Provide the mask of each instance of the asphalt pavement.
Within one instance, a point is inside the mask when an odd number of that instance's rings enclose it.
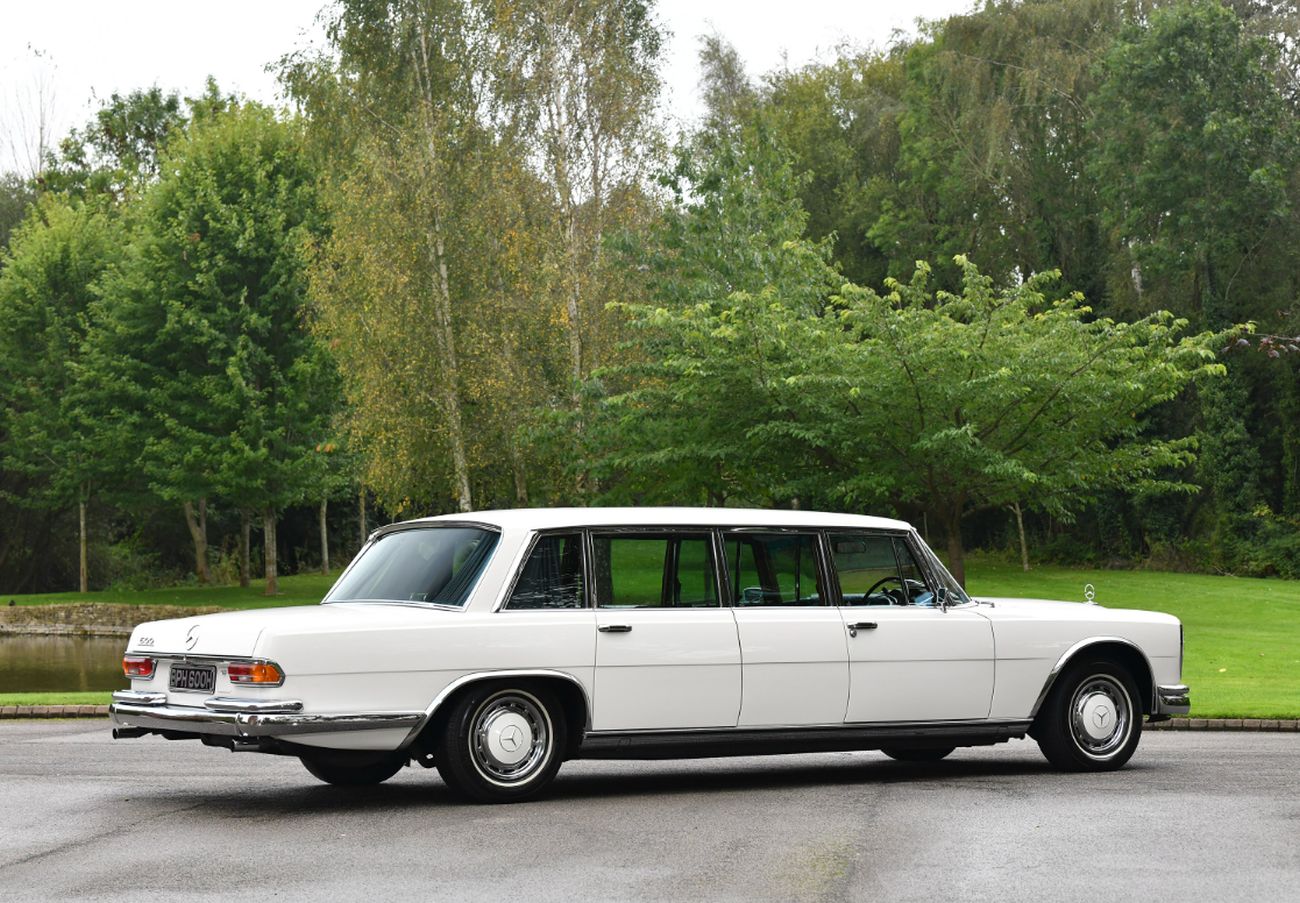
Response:
[[[238,753],[154,738],[113,742],[105,722],[0,722],[0,900],[472,900],[476,901],[621,900],[935,900],[1294,901],[1300,898],[1300,734],[1148,733],[1129,767],[1108,775],[1062,775],[1050,770],[1030,740],[959,752],[938,765],[903,765],[871,752],[665,762],[569,762],[544,800],[512,806],[476,806],[453,803],[435,772],[411,767],[377,789],[345,790],[319,784],[293,759]]]

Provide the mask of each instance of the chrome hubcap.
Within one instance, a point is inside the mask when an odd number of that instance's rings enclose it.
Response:
[[[528,780],[545,764],[550,755],[551,737],[550,722],[543,706],[531,695],[521,691],[511,690],[496,694],[483,703],[475,714],[469,741],[471,757],[476,767],[485,778],[497,784],[513,785]]]
[[[1073,695],[1070,706],[1070,721],[1072,737],[1082,752],[1095,759],[1106,759],[1118,752],[1130,737],[1131,705],[1129,696],[1122,684],[1109,675],[1095,675],[1080,683]]]

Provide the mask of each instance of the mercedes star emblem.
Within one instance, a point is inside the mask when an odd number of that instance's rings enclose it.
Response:
[[[508,751],[514,751],[519,748],[521,740],[521,730],[516,726],[510,725],[503,730],[500,736],[500,740],[502,747]]]
[[[1097,727],[1101,728],[1105,726],[1108,718],[1109,712],[1105,706],[1099,706],[1094,713],[1094,722]]]
[[[185,647],[187,651],[193,650],[198,642],[199,634],[199,625],[192,626],[186,634]]]

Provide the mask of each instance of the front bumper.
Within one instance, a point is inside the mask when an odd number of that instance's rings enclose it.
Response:
[[[1166,720],[1173,715],[1184,715],[1190,712],[1190,689],[1185,685],[1157,685],[1151,718],[1154,721]]]
[[[298,734],[403,728],[412,729],[424,718],[424,712],[383,712],[308,714],[302,712],[303,704],[295,700],[272,700],[213,697],[204,700],[204,708],[167,705],[163,694],[131,691],[114,692],[109,711],[115,737],[132,737],[151,732],[160,732],[245,738],[277,737]]]

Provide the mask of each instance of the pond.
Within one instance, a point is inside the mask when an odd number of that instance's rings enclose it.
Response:
[[[127,688],[127,682],[122,673],[121,661],[126,642],[126,637],[116,638],[61,636],[1,636],[0,641],[0,693],[30,692],[104,691]]]

